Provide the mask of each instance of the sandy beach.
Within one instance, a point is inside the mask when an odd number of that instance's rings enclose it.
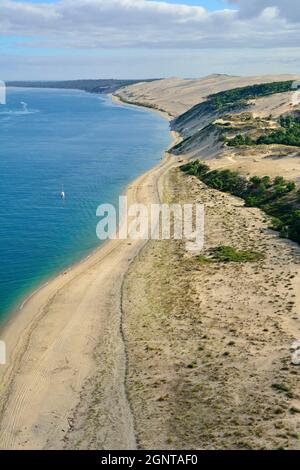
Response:
[[[286,465],[290,451],[300,451],[300,67],[299,56],[300,0],[0,0],[1,57],[0,62],[0,449],[2,458],[54,459],[105,465],[121,465],[134,469],[144,465],[194,465],[226,460],[225,451],[246,459],[262,460],[258,451],[276,451]]]
[[[269,221],[259,209],[245,207],[241,200],[208,188],[196,178],[185,175],[178,169],[183,159],[195,158],[192,152],[176,156],[167,153],[159,165],[133,182],[126,191],[130,203],[203,203],[206,211],[205,249],[225,244],[244,250],[254,250],[264,255],[264,260],[245,264],[203,263],[187,254],[183,242],[109,241],[83,261],[51,281],[28,299],[19,313],[13,317],[1,335],[8,348],[7,366],[0,369],[0,449],[231,449],[299,449],[300,403],[297,369],[291,365],[291,344],[299,338],[300,322],[299,287],[300,283],[299,246],[279,237],[268,229]],[[181,114],[213,91],[260,82],[291,78],[291,76],[261,77],[225,77],[215,75],[197,80],[170,79],[125,88],[118,93],[123,101],[152,108],[170,119]],[[215,138],[208,136],[204,154],[213,168],[233,167],[247,174],[279,174],[288,159],[288,170],[284,175],[299,182],[297,165],[289,154],[277,165],[269,158],[221,151],[216,155]],[[257,103],[257,113],[283,103],[275,96],[262,105]],[[180,140],[174,131],[174,143]]]
[[[130,267],[124,286],[124,329],[128,355],[127,388],[141,449],[184,449],[215,450],[219,449],[252,450],[299,449],[300,412],[299,367],[292,363],[292,345],[300,339],[300,307],[299,298],[300,276],[300,246],[282,238],[270,230],[271,219],[258,209],[245,207],[243,200],[210,188],[194,177],[186,175],[174,167],[165,177],[163,201],[175,203],[202,203],[205,207],[205,248],[199,259],[188,254],[182,242],[171,241],[149,242]],[[299,153],[296,148],[275,145],[267,146],[229,148],[219,143],[219,135],[208,129],[179,155],[186,160],[198,158],[206,160],[211,169],[233,169],[247,177],[257,175],[284,176],[299,185]],[[139,84],[120,91],[126,101],[134,100],[154,107],[167,109],[175,118],[212,92],[234,86],[288,79],[288,77],[225,77],[213,75],[199,80],[172,79],[145,85]],[[274,118],[291,110],[291,92],[256,99],[249,110],[253,117],[247,119],[248,126],[257,129],[264,124],[272,112]],[[252,263],[212,263],[205,261],[209,250],[223,245],[231,246],[239,250],[253,251],[263,255],[263,260]],[[180,128],[188,137],[217,118],[191,113],[191,118],[184,121]],[[225,116],[230,125],[238,127],[241,115]]]
[[[112,240],[107,242],[86,259],[47,283],[25,301],[21,310],[13,316],[2,332],[1,337],[7,348],[7,365],[0,368],[0,449],[60,449],[65,447],[80,448],[123,449],[134,449],[136,445],[134,425],[126,394],[125,382],[126,358],[122,329],[121,293],[124,276],[129,266],[144,245],[145,241],[131,241]],[[129,203],[147,203],[160,202],[159,187],[161,179],[175,162],[167,153],[160,165],[140,177],[129,186],[126,192]]]

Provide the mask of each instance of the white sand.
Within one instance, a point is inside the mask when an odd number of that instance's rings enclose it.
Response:
[[[14,316],[1,335],[8,348],[8,366],[0,368],[0,449],[43,449],[64,448],[132,449],[136,447],[135,428],[124,381],[126,373],[126,349],[123,342],[121,302],[123,281],[130,264],[146,243],[142,241],[129,242],[116,240],[105,244],[88,258],[64,274],[53,279],[30,298],[18,315]],[[194,80],[168,79],[157,82],[136,85],[122,90],[119,94],[124,99],[164,110],[174,117],[204,99],[209,94],[234,87],[263,82],[296,78],[289,76],[240,78],[215,75],[204,79]],[[147,203],[158,202],[163,189],[163,178],[172,167],[178,164],[178,159],[167,156],[161,164],[141,177],[130,186],[127,193],[130,201]],[[295,279],[295,288],[299,282],[298,275]]]
[[[296,80],[300,77],[296,75],[272,75],[248,77],[244,77],[214,74],[206,77],[191,80],[175,78],[171,78],[148,83],[141,83],[121,89],[116,93],[122,98],[133,102],[137,102],[146,106],[152,106],[164,110],[174,117],[179,115],[186,111],[191,107],[205,100],[208,95],[234,88],[263,83],[267,83],[277,81]]]
[[[100,426],[95,422],[88,422],[85,426],[95,426],[95,430],[86,447],[129,449],[136,447],[134,428],[124,385],[126,363],[124,346],[120,329],[121,321],[121,289],[124,276],[131,262],[144,245],[145,241],[126,241],[114,240],[106,243],[85,260],[51,281],[29,298],[19,313],[14,316],[1,334],[1,338],[7,344],[7,365],[0,368],[0,449],[60,449],[67,445],[65,437],[71,429],[76,410],[85,399],[85,391],[94,380],[99,395],[105,424]],[[167,155],[161,164],[136,180],[126,191],[130,203],[147,203],[159,201],[158,184],[160,178],[175,162]],[[76,447],[80,447],[80,442],[88,435],[89,429],[83,428],[76,433]],[[100,369],[102,373],[99,385],[94,377]]]

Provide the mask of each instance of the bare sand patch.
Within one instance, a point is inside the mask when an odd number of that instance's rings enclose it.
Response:
[[[273,75],[246,77],[225,75],[223,74],[214,74],[206,77],[195,79],[190,79],[170,78],[148,83],[141,83],[118,90],[117,95],[128,101],[142,105],[164,110],[174,117],[183,113],[193,106],[206,100],[208,95],[235,88],[262,83],[268,83],[278,81],[298,80],[300,76],[294,75]],[[268,106],[271,106],[268,101]]]
[[[249,249],[264,253],[265,259],[256,263],[204,263],[188,257],[181,242],[151,242],[139,255],[131,267],[125,283],[123,308],[124,312],[124,327],[128,356],[128,372],[127,381],[128,393],[135,419],[139,446],[148,449],[299,449],[300,413],[299,369],[291,364],[290,345],[300,334],[299,287],[300,283],[300,249],[295,244],[279,239],[275,233],[268,230],[268,221],[258,209],[246,209],[240,200],[210,189],[194,178],[181,174],[179,170],[172,170],[165,183],[165,200],[178,202],[197,201],[206,204],[206,249],[220,245],[229,245],[239,249]]]

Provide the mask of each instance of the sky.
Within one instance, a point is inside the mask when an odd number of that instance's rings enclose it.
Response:
[[[157,78],[170,76],[197,77],[215,73],[242,75],[277,73],[300,73],[300,0],[76,0],[0,0],[0,80],[54,80],[84,78]]]

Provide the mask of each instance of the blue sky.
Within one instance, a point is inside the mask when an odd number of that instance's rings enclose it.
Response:
[[[183,4],[195,6],[202,6],[206,8],[211,10],[215,10],[219,8],[221,9],[224,8],[225,1],[221,0],[169,0],[168,3],[179,4]],[[59,0],[31,0],[30,3],[55,3]],[[26,1],[22,0],[14,0],[20,3],[27,3]],[[160,1],[166,1],[164,0],[157,0]]]
[[[138,78],[174,76],[190,77],[216,73],[247,74],[263,73],[300,72],[299,54],[300,0],[164,0],[83,0],[27,0],[0,0],[0,79],[59,79],[101,77]]]

